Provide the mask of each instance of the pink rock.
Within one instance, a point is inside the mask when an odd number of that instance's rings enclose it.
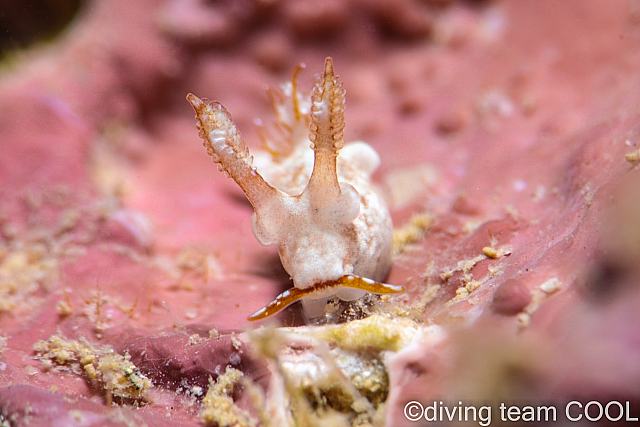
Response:
[[[510,281],[503,282],[494,293],[492,301],[492,308],[496,313],[506,315],[514,315],[520,313],[528,305],[531,300],[531,296],[526,286],[516,280],[508,280]]]

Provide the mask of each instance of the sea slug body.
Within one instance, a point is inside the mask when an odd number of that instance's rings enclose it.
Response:
[[[296,76],[303,66],[296,68],[291,82],[270,94],[278,120],[275,124],[277,138],[261,130],[266,151],[257,155],[255,165],[240,133],[230,115],[220,103],[198,98],[190,93],[187,98],[195,110],[201,137],[209,155],[242,189],[253,206],[252,228],[255,236],[262,245],[276,245],[283,266],[293,279],[294,288],[284,292],[271,303],[249,316],[249,320],[259,320],[272,315],[301,299],[306,317],[313,319],[323,315],[327,300],[335,296],[347,301],[355,300],[367,293],[395,293],[404,291],[403,287],[381,283],[388,273],[391,263],[392,222],[386,205],[371,182],[371,175],[380,163],[379,155],[365,142],[343,143],[345,92],[334,73],[332,58],[326,58],[324,71],[315,84],[310,102],[304,100],[297,91]]]

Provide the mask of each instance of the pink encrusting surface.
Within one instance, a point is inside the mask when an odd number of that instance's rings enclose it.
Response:
[[[53,425],[59,412],[80,411],[64,425],[128,425],[135,420],[152,425],[200,425],[198,390],[233,366],[266,391],[272,374],[266,362],[249,350],[246,317],[292,286],[274,248],[259,245],[250,229],[251,206],[235,183],[216,170],[201,144],[192,110],[184,98],[189,92],[221,102],[229,111],[252,151],[261,149],[254,118],[268,124],[274,119],[263,86],[286,82],[297,63],[307,63],[297,82],[306,95],[325,58],[330,55],[347,92],[345,141],[366,140],[381,156],[381,166],[373,177],[386,199],[397,229],[419,214],[433,218],[427,232],[396,257],[386,282],[408,288],[400,299],[424,325],[442,325],[448,337],[436,345],[419,343],[388,363],[387,425],[412,425],[403,415],[403,405],[412,399],[427,403],[443,396],[472,401],[517,399],[614,398],[637,402],[640,377],[640,267],[640,179],[638,166],[624,156],[640,148],[640,5],[634,2],[585,1],[485,2],[400,0],[390,8],[385,1],[331,1],[310,9],[305,1],[204,3],[162,0],[89,2],[67,31],[51,44],[20,53],[0,76],[0,416],[12,425]],[[85,362],[65,370],[34,351],[34,344],[56,335],[77,343],[87,342],[103,358],[111,349],[129,359],[154,386],[143,401],[114,395],[115,410],[108,408],[103,383],[90,377]],[[279,325],[300,325],[303,314],[293,305],[277,317]],[[255,412],[248,396],[239,385],[232,396],[239,407]]]

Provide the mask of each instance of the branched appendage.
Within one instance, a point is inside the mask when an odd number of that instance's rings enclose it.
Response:
[[[215,163],[219,164],[219,169],[227,173],[242,189],[253,206],[256,210],[267,201],[279,197],[278,191],[269,185],[255,169],[252,165],[252,158],[242,136],[238,130],[229,113],[221,104],[216,101],[209,102],[206,98],[202,100],[192,94],[188,94],[187,99],[194,108],[198,122],[199,135],[203,140],[203,144]]]
[[[275,135],[266,128],[258,121],[257,131],[262,141],[263,148],[270,153],[274,161],[292,154],[295,148],[296,142],[305,137],[308,130],[309,116],[309,109],[308,102],[304,102],[298,90],[297,79],[299,73],[307,67],[303,64],[299,64],[292,73],[291,81],[276,88],[269,88],[267,91],[272,107],[277,119],[272,126]]]
[[[312,197],[320,202],[338,198],[341,192],[337,174],[337,158],[339,150],[344,146],[343,135],[345,124],[344,117],[346,93],[334,72],[332,58],[327,58],[325,62],[325,71],[314,87],[312,98],[310,132],[309,136],[315,155],[314,166],[307,190],[309,191]]]

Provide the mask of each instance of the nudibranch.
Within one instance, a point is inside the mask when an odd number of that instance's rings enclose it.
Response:
[[[252,231],[262,245],[276,245],[283,266],[293,280],[294,288],[283,292],[272,302],[247,318],[251,321],[264,319],[280,311],[296,301],[301,300],[305,314],[310,320],[323,315],[328,300],[336,296],[345,301],[359,300],[367,292],[381,294],[402,292],[405,288],[383,283],[391,264],[392,223],[387,206],[371,182],[371,175],[381,161],[373,148],[363,142],[343,143],[345,100],[345,91],[334,72],[332,59],[327,57],[322,75],[317,79],[309,103],[297,91],[296,76],[303,66],[297,67],[290,82],[277,91],[269,91],[278,120],[274,124],[280,138],[273,138],[265,132],[261,133],[266,150],[255,157],[255,165],[240,133],[227,110],[219,102],[200,99],[191,93],[186,97],[195,110],[200,134],[208,153],[224,172],[240,186],[253,206]]]

